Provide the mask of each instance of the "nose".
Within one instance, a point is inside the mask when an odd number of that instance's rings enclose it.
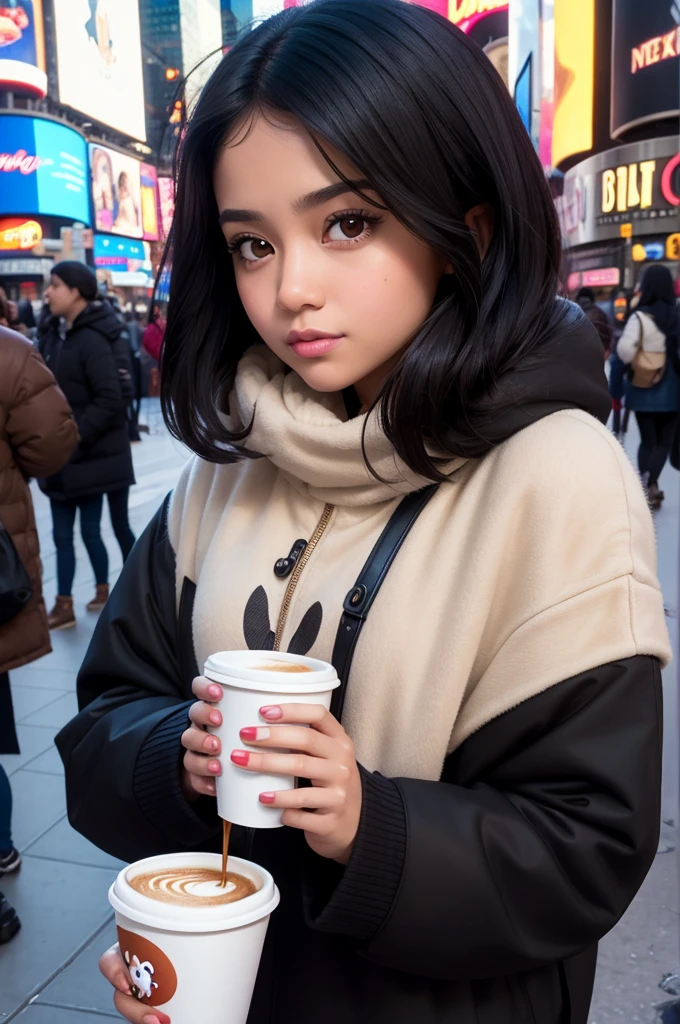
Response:
[[[280,260],[280,276],[277,297],[277,305],[283,310],[295,313],[306,307],[321,308],[325,302],[325,292],[321,277],[321,263],[322,257],[315,245],[300,244],[289,249]]]

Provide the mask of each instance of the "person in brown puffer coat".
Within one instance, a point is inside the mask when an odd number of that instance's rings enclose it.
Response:
[[[42,595],[42,571],[37,530],[28,478],[56,473],[70,457],[78,441],[78,431],[68,403],[36,348],[20,334],[0,325],[0,522],[10,535],[30,578],[32,593],[30,600],[14,619],[0,627],[0,754],[20,753],[14,721],[8,672],[47,654],[51,649],[46,610]],[[11,789],[4,769],[0,765],[0,876],[19,867],[20,857],[11,840]],[[19,919],[0,892],[0,943],[7,941],[19,930]]]

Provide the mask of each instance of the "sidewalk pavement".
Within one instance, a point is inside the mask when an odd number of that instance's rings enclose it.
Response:
[[[96,620],[83,609],[95,590],[85,550],[79,545],[75,594],[78,628],[53,634],[53,654],[10,675],[22,754],[0,758],[11,778],[15,802],[13,824],[15,842],[24,857],[20,873],[0,878],[0,886],[20,914],[23,926],[18,936],[0,950],[0,1023],[16,1020],[22,1024],[102,1024],[106,1018],[121,1020],[113,1008],[111,987],[100,976],[96,965],[101,952],[116,940],[106,891],[122,864],[99,850],[70,828],[66,816],[62,765],[52,741],[58,729],[76,713],[75,677]],[[677,861],[678,753],[678,711],[674,664],[664,674],[666,729],[663,816],[665,820],[660,850],[648,879],[624,919],[602,942],[595,996],[588,1024],[651,1024],[662,1019],[663,1006],[673,999],[658,987],[663,976],[680,972]],[[176,481],[187,454],[169,438],[161,424],[157,404],[147,400],[146,416],[154,432],[133,448],[138,484],[131,493],[131,521],[138,534]],[[660,575],[668,611],[675,617],[677,606],[678,526],[680,514],[680,477],[669,468],[661,479],[668,498],[657,519]],[[55,594],[55,561],[48,501],[34,488],[44,566],[46,600]],[[120,570],[121,559],[106,512],[104,536],[111,559],[112,583]],[[669,618],[672,640],[677,651],[677,618]],[[637,438],[632,427],[626,447],[632,455]]]

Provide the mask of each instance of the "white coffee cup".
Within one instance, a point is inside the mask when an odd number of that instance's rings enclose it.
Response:
[[[218,814],[226,820],[245,827],[270,828],[281,826],[282,810],[259,803],[259,793],[289,790],[295,788],[295,779],[291,776],[252,772],[233,764],[230,758],[232,749],[245,749],[239,731],[246,726],[268,726],[274,731],[278,725],[264,722],[259,709],[265,705],[291,703],[320,704],[329,710],[333,690],[341,684],[332,665],[315,659],[278,652],[264,651],[217,652],[206,660],[204,676],[223,687],[223,699],[215,703],[222,715],[223,725],[209,728],[221,741],[222,774],[216,780]],[[309,671],[297,672],[266,670],[267,663],[304,666]]]
[[[139,875],[178,868],[209,868],[221,872],[221,855],[211,853],[177,853],[146,858],[122,869],[109,891],[109,900],[115,912],[121,954],[131,966],[131,976],[151,1014],[156,1006],[170,1016],[173,1024],[246,1024],[251,1000],[270,915],[279,903],[279,892],[270,873],[252,862],[233,857],[229,858],[228,869],[249,879],[258,887],[254,893],[235,902],[214,906],[183,905],[154,899],[133,889],[128,880]],[[223,892],[215,882],[201,883],[202,896]]]

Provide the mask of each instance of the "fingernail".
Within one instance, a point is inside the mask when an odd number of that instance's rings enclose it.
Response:
[[[204,748],[210,750],[217,751],[219,746],[218,740],[214,738],[206,739],[204,743]]]
[[[156,1016],[158,1017],[160,1024],[172,1024],[169,1016],[159,1011],[156,1011]]]
[[[220,686],[215,685],[211,685],[208,691],[210,696],[217,699],[221,699],[223,695],[223,692]]]
[[[250,755],[247,751],[235,750],[231,752],[231,760],[236,764],[242,766],[246,766],[248,763]]]
[[[243,740],[247,742],[267,740],[270,736],[270,731],[268,728],[256,727],[246,727],[240,730],[240,735]]]
[[[142,1019],[144,1024],[162,1024],[162,1023],[156,1015],[145,1015]],[[166,1024],[164,1021],[163,1024]]]
[[[211,761],[208,765],[208,770],[215,774],[219,774],[221,770],[221,764],[217,761]]]
[[[209,716],[210,722],[216,725],[220,725],[222,720],[221,714],[216,711],[212,711]]]
[[[265,706],[260,709],[260,714],[265,718],[271,720],[282,718],[282,709],[278,706]]]
[[[259,797],[260,802],[264,804],[273,804],[275,799],[275,794],[272,792],[262,792]]]

